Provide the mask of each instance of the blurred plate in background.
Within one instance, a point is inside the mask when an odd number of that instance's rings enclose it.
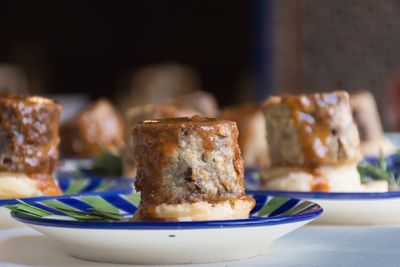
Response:
[[[61,189],[65,195],[79,195],[94,196],[99,195],[122,194],[127,194],[132,192],[133,186],[133,180],[119,178],[89,177],[58,177],[57,180]],[[5,228],[18,226],[17,222],[11,218],[7,209],[1,206],[17,204],[18,202],[14,199],[6,199],[0,200],[0,229]],[[54,197],[48,196],[39,197],[25,198],[21,200],[28,202],[33,201],[39,201],[54,198]]]
[[[307,192],[275,191],[260,189],[260,174],[255,171],[245,173],[245,181],[247,192],[251,194],[268,195],[279,197],[289,197],[302,199],[315,202],[324,208],[324,214],[314,222],[318,224],[345,225],[400,225],[400,191],[387,192],[381,193],[362,193],[358,192],[350,193],[322,192]]]

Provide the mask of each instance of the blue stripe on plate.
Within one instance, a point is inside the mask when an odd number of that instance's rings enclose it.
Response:
[[[102,198],[111,203],[112,203],[112,205],[128,213],[129,213],[133,214],[136,210],[137,209],[136,206],[122,197],[118,195],[112,195],[108,196],[103,196]]]
[[[299,200],[297,199],[290,199],[277,209],[272,212],[267,216],[269,217],[273,217],[285,212],[289,210],[299,203]]]
[[[130,191],[123,192],[124,194],[128,194],[134,191],[134,180],[128,178],[124,178],[118,177],[117,179],[113,178],[102,178],[105,180],[110,180],[112,181],[110,185],[109,184],[109,188],[113,190],[122,189],[130,189]]]
[[[400,191],[395,191],[378,193],[347,193],[325,192],[310,192],[288,191],[280,191],[258,190],[245,190],[250,194],[264,195],[275,196],[296,198],[303,199],[316,199],[339,200],[349,200],[372,199],[381,199],[400,198]]]
[[[268,198],[266,195],[253,195],[252,197],[256,200],[256,204],[252,211],[251,210],[251,214],[255,214],[256,213],[264,206],[265,202],[267,202]]]
[[[69,206],[82,211],[86,211],[92,208],[91,206],[80,200],[75,198],[67,198],[63,199],[59,199],[58,201]]]
[[[316,207],[312,205],[309,206],[297,212],[296,214],[306,214],[310,212],[315,211],[315,209]]]
[[[97,177],[93,177],[92,179],[88,179],[88,183],[82,190],[82,192],[90,192],[96,189],[101,185],[104,180],[105,179],[100,179]]]
[[[29,203],[29,204],[38,208],[40,208],[47,211],[57,215],[65,215],[65,214],[57,210],[43,204],[42,204],[35,202],[33,203]]]
[[[64,192],[68,189],[71,182],[71,179],[58,179],[58,183],[62,191]]]

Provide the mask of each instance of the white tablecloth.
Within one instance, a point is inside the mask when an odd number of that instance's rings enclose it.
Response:
[[[372,266],[400,266],[400,227],[335,227],[309,226],[300,229],[284,237],[273,244],[267,254],[259,257],[238,261],[204,265],[193,265],[197,267],[206,266],[230,266],[234,267],[245,266],[283,266],[287,267],[294,266],[298,267],[305,266],[309,267],[314,266],[322,267],[327,266],[361,266],[365,267]],[[0,230],[0,266],[85,266],[127,266],[88,262],[73,258],[64,253],[56,242],[28,228],[16,228],[18,229]]]

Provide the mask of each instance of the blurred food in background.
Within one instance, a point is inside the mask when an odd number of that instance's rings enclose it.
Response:
[[[20,94],[24,93],[24,94],[28,93],[28,80],[25,72],[22,68],[15,64],[0,64],[0,92],[4,92]]]
[[[75,115],[82,110],[87,106],[88,106],[91,101],[90,97],[86,94],[80,93],[82,94],[74,93],[75,94],[69,93],[71,94],[46,94],[46,98],[47,97],[56,101],[60,103],[63,107],[63,112],[61,115],[60,123],[61,125],[65,122],[70,119]]]
[[[212,118],[216,117],[219,111],[219,107],[215,96],[210,93],[200,90],[196,90],[189,93],[182,95],[177,95],[176,97],[168,99],[165,101],[167,104],[171,104],[177,107],[187,109],[191,109],[195,110],[201,114],[206,117]]]
[[[354,120],[357,126],[361,143],[361,149],[364,155],[377,156],[381,153],[387,155],[395,152],[396,148],[384,134],[383,129],[374,96],[368,91],[359,91],[350,95],[350,101]]]
[[[127,78],[127,88],[116,97],[119,109],[124,111],[131,107],[153,103],[164,103],[167,99],[175,97],[192,91],[201,89],[200,79],[198,73],[193,69],[191,67],[175,63],[161,63],[144,67],[135,72],[132,76]]]
[[[45,98],[34,96],[24,96],[6,93],[0,94],[0,199],[60,195],[61,191],[57,183],[53,178],[53,173],[57,165],[58,155],[59,129],[59,119],[63,108],[56,102]]]
[[[61,141],[60,147],[62,157],[90,158],[98,156],[107,151],[117,154],[124,143],[124,131],[122,118],[112,104],[107,99],[100,99],[83,109],[67,121],[62,124],[60,129]]]
[[[264,169],[262,176],[265,187],[270,190],[299,191],[326,191],[337,192],[388,191],[388,181],[375,181],[365,185],[363,184],[357,168],[358,163],[362,158],[358,131],[352,116],[349,93],[342,91],[334,91],[334,92],[293,95],[289,94],[270,97],[264,102],[264,112],[266,120],[269,151],[271,166]]]
[[[400,131],[400,110],[399,106],[400,100],[400,70],[396,71],[398,72],[395,72],[391,80],[390,79],[388,90],[384,93],[386,93],[386,102],[385,109],[386,113],[382,113],[385,115],[386,114],[389,122],[392,128],[396,131]]]
[[[191,109],[186,109],[170,105],[164,104],[148,104],[146,105],[133,107],[127,110],[126,115],[126,126],[128,131],[128,135],[130,135],[132,129],[135,124],[145,120],[154,119],[170,118],[181,117],[186,117],[196,115],[201,115],[201,112]]]
[[[265,119],[260,106],[255,104],[248,104],[250,103],[237,106],[227,107],[221,110],[219,117],[224,119],[236,121],[239,132],[238,140],[245,167],[256,169],[264,167],[269,164],[268,148],[266,136],[266,130]]]

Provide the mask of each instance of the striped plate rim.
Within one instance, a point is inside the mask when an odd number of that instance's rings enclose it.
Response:
[[[308,221],[316,218],[322,214],[323,210],[318,204],[308,201],[290,198],[261,195],[252,195],[256,200],[256,205],[249,219],[221,221],[177,222],[104,222],[72,221],[61,217],[53,218],[39,218],[17,213],[11,213],[14,218],[26,224],[55,227],[94,229],[123,229],[140,230],[151,229],[155,230],[166,229],[196,229],[246,227],[264,226]],[[83,210],[99,205],[110,204],[120,210],[122,214],[132,215],[136,208],[139,198],[135,192],[133,195],[126,195],[122,194],[103,196],[94,196],[103,200],[99,201],[87,201],[88,196],[66,196],[53,198],[52,201],[29,201],[29,204],[43,208],[51,212],[55,215],[64,215],[52,209],[52,205],[68,205],[79,210]]]
[[[58,197],[71,196],[80,196],[84,195],[91,196],[103,195],[118,194],[128,194],[132,192],[133,186],[133,180],[125,178],[117,177],[116,178],[110,177],[91,176],[85,177],[80,177],[67,176],[56,178],[58,183],[65,195]],[[22,198],[24,202],[38,201],[55,198],[53,196],[40,196],[38,197]],[[7,205],[13,205],[19,203],[14,199],[0,199],[0,206]]]

